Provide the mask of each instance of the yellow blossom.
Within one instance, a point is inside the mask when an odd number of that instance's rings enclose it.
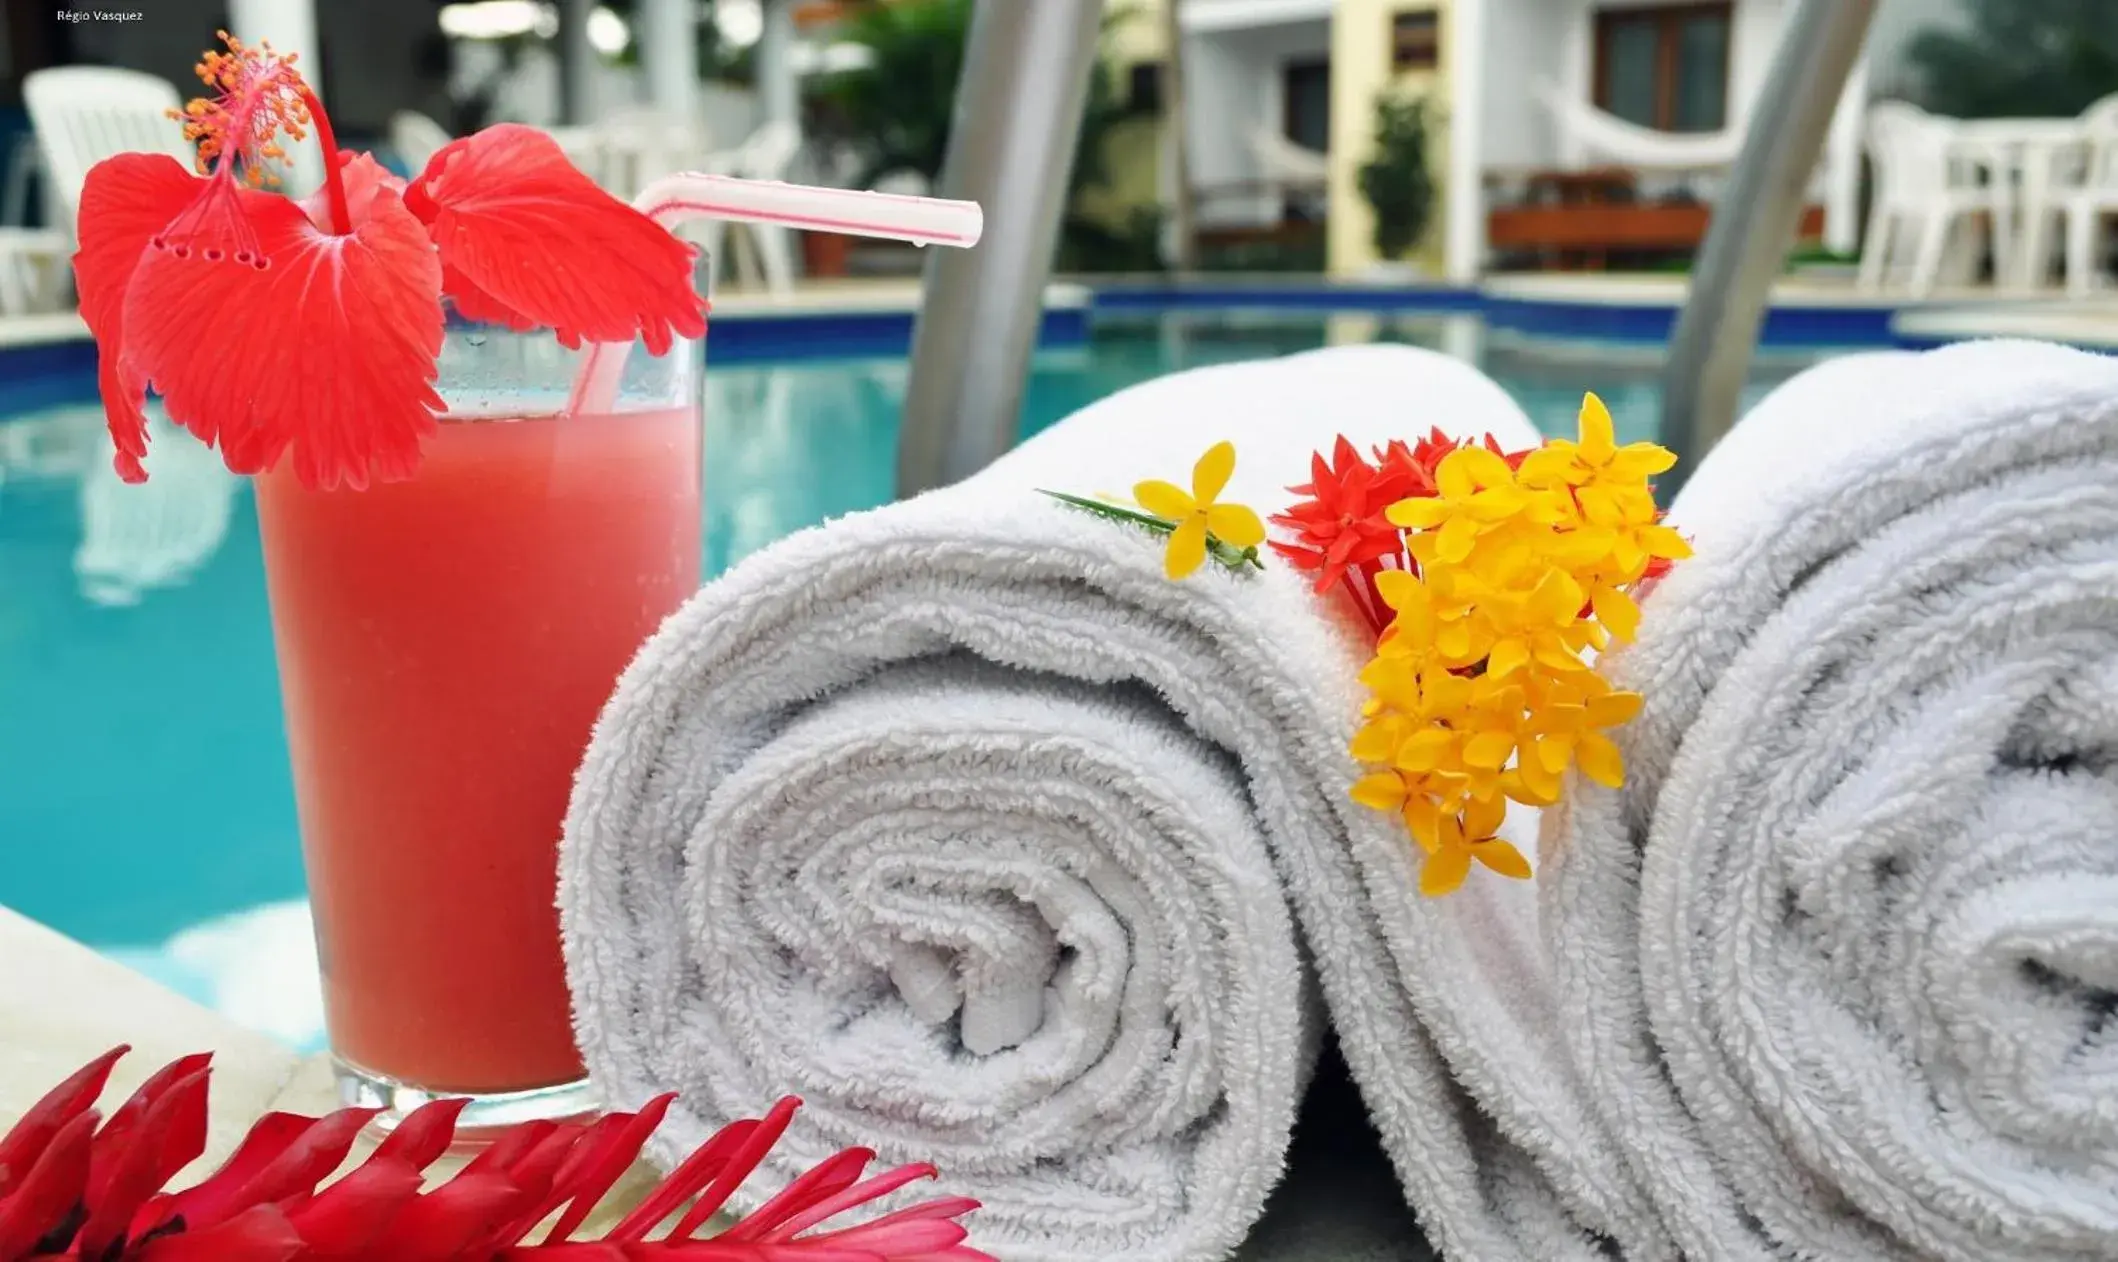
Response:
[[[1675,465],[1675,454],[1653,443],[1616,444],[1613,421],[1606,406],[1596,394],[1586,392],[1577,419],[1577,440],[1552,439],[1522,460],[1516,475],[1522,486],[1547,489],[1640,485]],[[1653,507],[1651,497],[1646,502],[1651,515]]]
[[[1494,586],[1481,590],[1476,601],[1477,612],[1492,621],[1494,632],[1485,670],[1494,677],[1505,678],[1534,661],[1555,671],[1579,671],[1587,668],[1577,655],[1582,643],[1580,617],[1585,598],[1579,582],[1557,567],[1544,566],[1532,587]]]
[[[1454,563],[1469,555],[1474,540],[1487,528],[1524,510],[1530,502],[1503,457],[1481,446],[1463,446],[1443,457],[1435,471],[1436,496],[1403,499],[1386,510],[1387,521],[1402,528],[1436,531],[1435,552],[1444,563]]]
[[[1637,632],[1641,613],[1629,590],[1656,562],[1690,555],[1683,538],[1660,523],[1648,479],[1671,466],[1670,454],[1651,444],[1616,445],[1608,411],[1592,393],[1583,402],[1578,440],[1555,440],[1511,470],[1505,458],[1483,447],[1459,447],[1435,466],[1436,495],[1398,501],[1386,514],[1403,531],[1407,569],[1387,568],[1374,577],[1375,591],[1392,616],[1361,679],[1371,693],[1349,750],[1367,771],[1353,788],[1356,800],[1400,816],[1424,853],[1421,891],[1438,896],[1459,888],[1479,863],[1510,878],[1530,876],[1528,861],[1497,834],[1509,802],[1553,805],[1570,768],[1610,788],[1624,783],[1621,752],[1605,731],[1635,717],[1642,702],[1637,693],[1614,691],[1583,658]]]
[[[1496,835],[1505,818],[1505,803],[1497,799],[1484,802],[1474,800],[1467,804],[1460,815],[1441,818],[1433,844],[1422,847],[1428,852],[1420,873],[1420,893],[1435,898],[1452,892],[1462,885],[1475,861],[1504,876],[1526,880],[1533,874],[1527,860],[1514,845]]]
[[[1265,526],[1255,511],[1242,505],[1216,503],[1233,472],[1236,458],[1233,444],[1224,440],[1211,448],[1195,463],[1190,494],[1166,480],[1146,480],[1134,487],[1134,497],[1148,512],[1177,523],[1169,538],[1165,567],[1170,579],[1183,579],[1205,563],[1209,535],[1239,550],[1258,546],[1266,538]]]
[[[1431,852],[1440,844],[1445,821],[1450,818],[1460,795],[1453,790],[1447,777],[1440,777],[1394,769],[1387,769],[1366,774],[1352,786],[1351,796],[1357,802],[1372,809],[1399,816],[1422,848]]]
[[[1424,661],[1430,656],[1437,656],[1450,667],[1468,666],[1484,656],[1485,646],[1477,641],[1474,627],[1467,621],[1472,608],[1445,571],[1431,571],[1423,577],[1400,570],[1386,570],[1377,576],[1376,587],[1384,603],[1395,615],[1382,634],[1377,648],[1380,655]]]
[[[1518,766],[1520,784],[1534,805],[1556,800],[1561,778],[1570,764],[1578,764],[1587,777],[1609,788],[1623,787],[1623,759],[1616,745],[1601,730],[1621,725],[1636,716],[1642,704],[1640,693],[1612,690],[1598,675],[1586,673],[1560,681],[1540,681],[1542,695],[1533,697]]]

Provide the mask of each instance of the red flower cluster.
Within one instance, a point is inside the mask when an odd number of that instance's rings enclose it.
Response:
[[[1313,454],[1311,481],[1288,488],[1292,494],[1308,497],[1269,520],[1294,536],[1291,542],[1273,540],[1270,546],[1299,570],[1316,574],[1315,590],[1321,594],[1342,582],[1378,637],[1391,617],[1374,585],[1382,569],[1413,564],[1404,554],[1400,528],[1386,521],[1386,510],[1399,500],[1437,495],[1435,472],[1441,460],[1460,444],[1437,428],[1412,446],[1398,439],[1373,452],[1373,459],[1364,458],[1344,435],[1337,438],[1328,464],[1321,452]],[[1489,434],[1485,445],[1516,467],[1529,452],[1504,452]]]
[[[348,1109],[318,1119],[275,1112],[261,1119],[221,1169],[194,1187],[173,1194],[162,1188],[206,1146],[208,1055],[181,1058],[152,1077],[105,1121],[93,1108],[117,1060],[128,1050],[120,1046],[86,1066],[46,1096],[0,1142],[0,1262],[486,1262],[523,1257],[586,1262],[994,1262],[968,1245],[960,1217],[978,1205],[966,1198],[938,1198],[857,1225],[821,1230],[830,1220],[936,1172],[920,1163],[862,1178],[873,1152],[849,1149],[815,1166],[730,1230],[709,1239],[693,1238],[769,1153],[799,1104],[788,1097],[761,1119],[735,1122],[704,1143],[599,1241],[573,1241],[571,1237],[640,1152],[674,1097],[660,1096],[636,1113],[616,1113],[585,1123],[532,1122],[506,1131],[450,1179],[426,1189],[422,1172],[451,1148],[462,1101],[440,1101],[414,1112],[358,1166],[326,1187],[374,1111]],[[653,1241],[647,1236],[683,1207],[672,1231]],[[537,1244],[523,1242],[556,1214]]]

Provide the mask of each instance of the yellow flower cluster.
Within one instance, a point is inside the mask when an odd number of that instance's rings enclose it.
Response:
[[[1648,479],[1672,466],[1674,455],[1649,442],[1617,446],[1609,411],[1593,393],[1582,402],[1577,440],[1551,440],[1510,469],[1507,459],[1481,446],[1462,446],[1443,457],[1435,469],[1436,495],[1399,501],[1387,511],[1418,570],[1385,570],[1376,588],[1394,615],[1362,677],[1372,696],[1350,752],[1369,770],[1352,791],[1362,804],[1401,815],[1425,854],[1419,887],[1431,897],[1460,887],[1474,861],[1502,875],[1527,879],[1531,869],[1520,851],[1497,835],[1509,799],[1531,805],[1552,805],[1569,766],[1612,788],[1623,783],[1620,751],[1604,732],[1638,713],[1641,696],[1614,690],[1583,661],[1583,654],[1635,636],[1640,611],[1628,592],[1656,559],[1681,560],[1690,550],[1677,532],[1659,523]]]

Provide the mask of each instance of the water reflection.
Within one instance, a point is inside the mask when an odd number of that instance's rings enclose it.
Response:
[[[106,434],[95,459],[81,481],[82,540],[74,555],[74,568],[83,598],[101,606],[136,605],[148,591],[180,584],[214,555],[226,538],[240,479],[226,469],[217,452],[195,441],[165,419],[150,416],[149,480],[137,485],[122,483],[111,462],[115,447]]]
[[[121,482],[112,464],[114,449],[99,404],[61,406],[0,423],[0,489],[12,485],[18,500],[39,484],[74,484],[78,487],[79,542],[71,558],[78,592],[90,604],[107,607],[136,605],[149,591],[179,585],[215,555],[227,537],[240,479],[228,472],[215,452],[192,440],[151,406],[149,410],[150,480],[137,486]]]

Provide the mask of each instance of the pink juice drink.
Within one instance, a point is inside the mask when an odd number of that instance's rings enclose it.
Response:
[[[444,419],[413,479],[354,492],[305,490],[286,469],[258,478],[257,493],[290,747],[333,1049],[346,1073],[432,1092],[489,1095],[541,1090],[580,1080],[554,909],[556,848],[573,775],[597,714],[636,648],[700,584],[700,420],[693,390],[690,401],[600,416]]]

